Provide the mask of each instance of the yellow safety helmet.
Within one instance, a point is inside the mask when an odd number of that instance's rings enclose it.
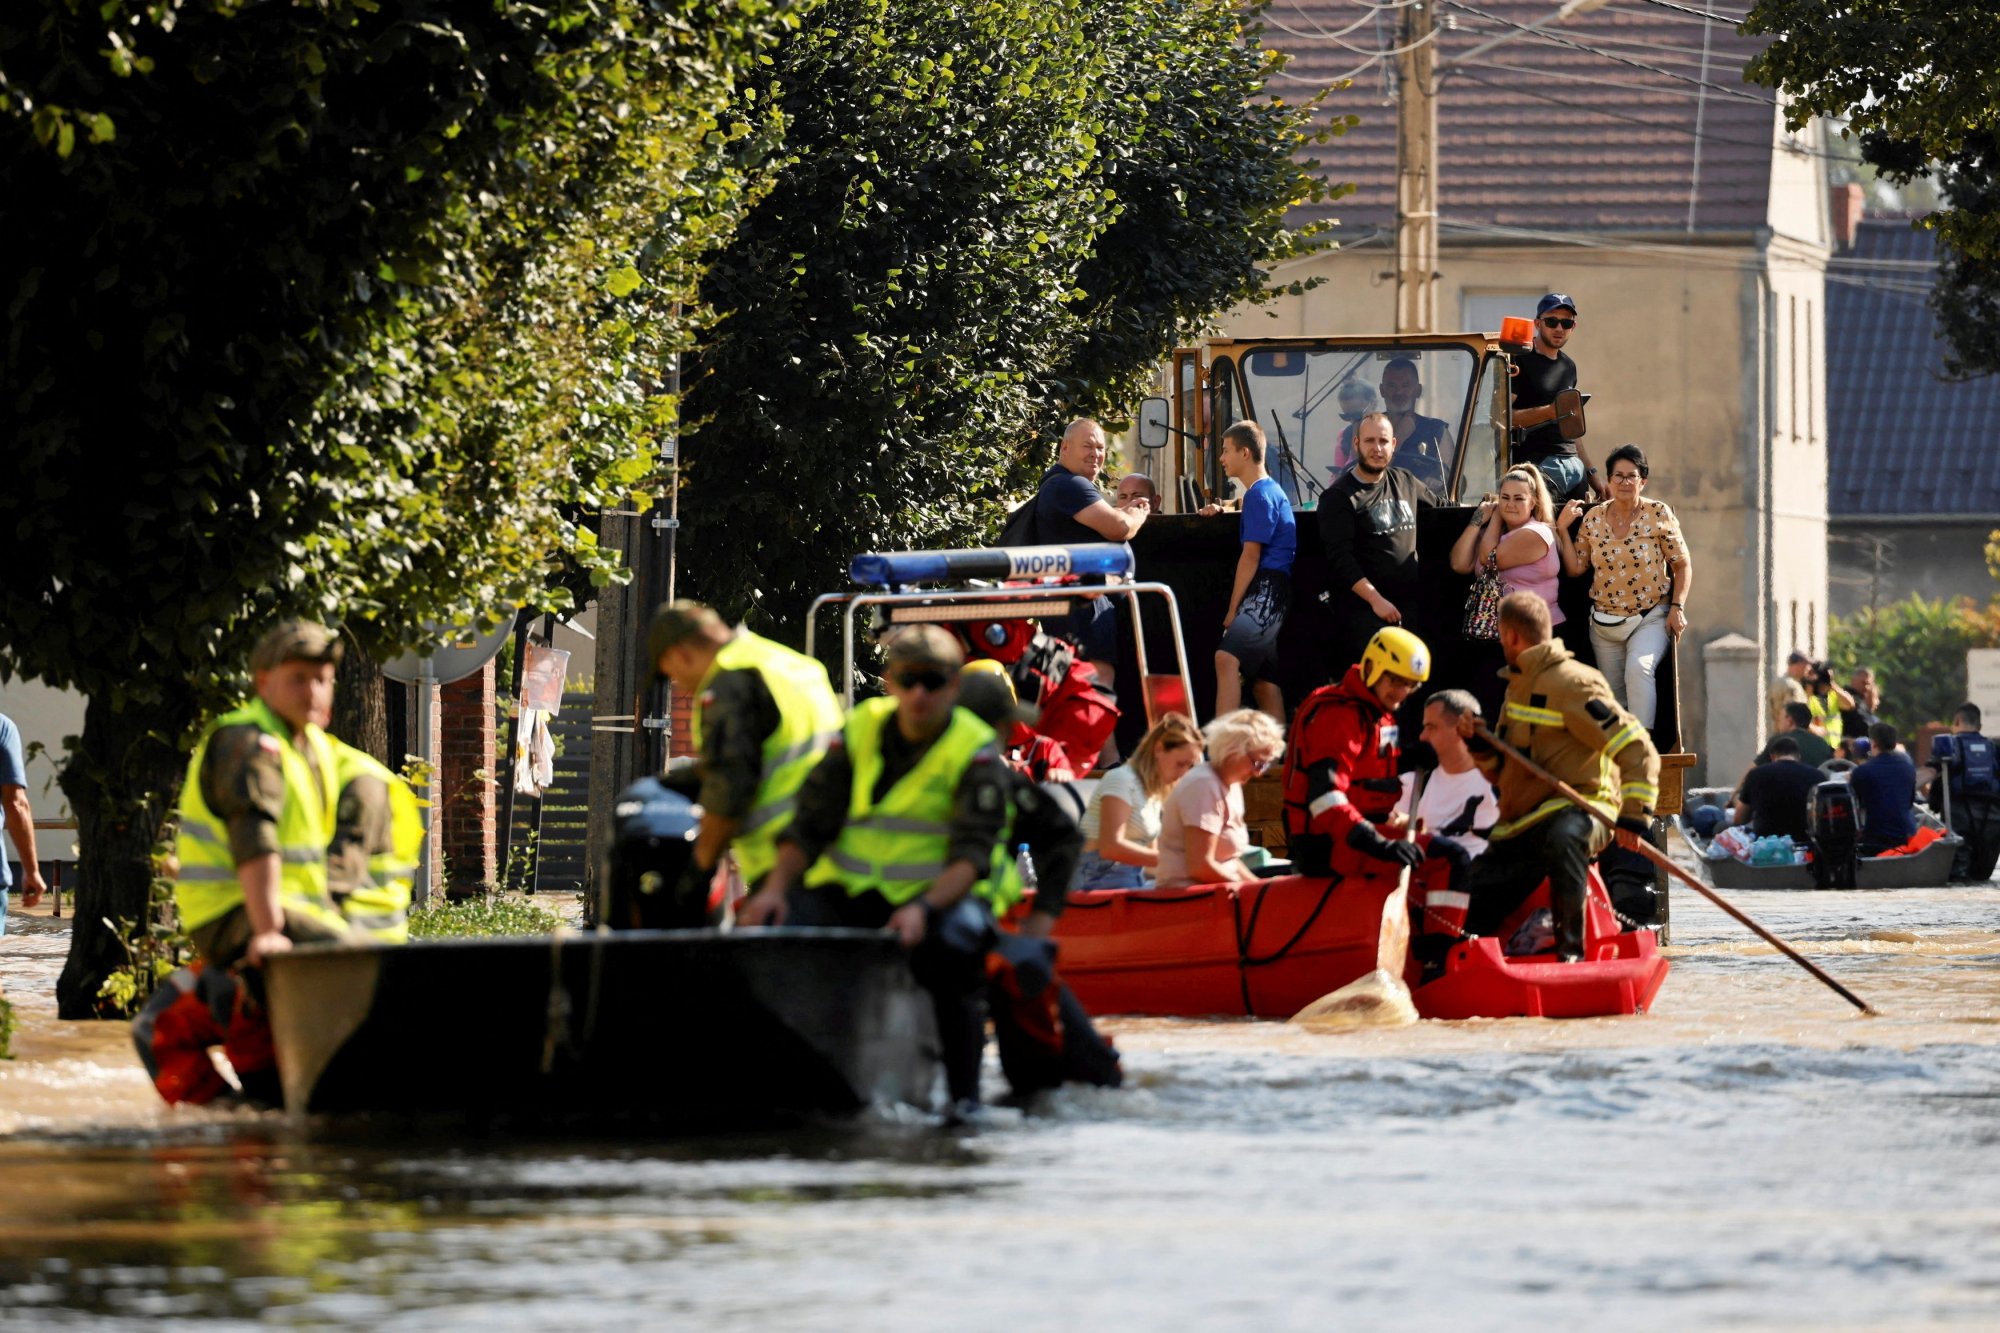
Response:
[[[962,670],[966,674],[985,674],[994,676],[1004,683],[1010,698],[1018,698],[1010,673],[1004,664],[989,658],[978,658],[966,662]]]
[[[1430,673],[1430,652],[1422,640],[1413,633],[1398,626],[1386,626],[1376,632],[1365,648],[1361,660],[1364,683],[1372,687],[1386,671],[1419,682],[1427,681]]]

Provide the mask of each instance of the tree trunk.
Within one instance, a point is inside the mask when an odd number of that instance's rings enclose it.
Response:
[[[108,702],[94,697],[88,702],[79,746],[62,770],[59,780],[78,822],[79,872],[74,897],[71,951],[56,987],[61,1019],[100,1018],[96,1000],[103,980],[129,960],[114,929],[121,921],[132,923],[127,929],[145,929],[149,915],[155,851],[178,797],[187,758],[163,735],[178,735],[182,729],[156,714],[114,710]]]
[[[402,756],[390,757],[388,716],[384,681],[377,662],[350,633],[343,632],[345,650],[336,674],[332,732],[346,743],[367,753],[393,770],[401,768]]]

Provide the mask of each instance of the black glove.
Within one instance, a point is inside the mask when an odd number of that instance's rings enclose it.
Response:
[[[1651,827],[1650,822],[1642,817],[1638,816],[1620,815],[1616,821],[1616,827],[1621,830],[1631,832],[1645,839],[1650,839]]]
[[[1445,837],[1434,836],[1428,845],[1427,855],[1432,858],[1441,859],[1460,869],[1470,865],[1472,858],[1470,854],[1462,844]]]
[[[1356,825],[1345,839],[1349,847],[1367,856],[1388,863],[1414,868],[1423,858],[1423,851],[1413,842],[1388,839],[1373,825],[1364,822]]]

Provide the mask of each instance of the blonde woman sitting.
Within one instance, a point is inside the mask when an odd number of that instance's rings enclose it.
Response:
[[[1202,759],[1202,734],[1192,721],[1179,713],[1167,714],[1145,734],[1127,763],[1109,771],[1097,785],[1081,825],[1085,845],[1075,885],[1077,889],[1139,889],[1151,885],[1149,873],[1158,863],[1162,805],[1178,781]]]
[[[1240,859],[1250,844],[1244,813],[1243,784],[1282,759],[1285,738],[1279,724],[1267,714],[1246,708],[1225,715],[1211,723],[1207,731],[1207,761],[1192,768],[1175,786],[1162,807],[1156,886],[1162,888],[1244,881],[1257,877]]]

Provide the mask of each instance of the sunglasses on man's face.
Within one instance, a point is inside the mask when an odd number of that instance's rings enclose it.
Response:
[[[1544,317],[1541,322],[1545,327],[1552,328],[1570,329],[1574,327],[1577,321],[1573,318]]]
[[[904,689],[921,688],[934,693],[940,691],[950,684],[954,678],[942,672],[934,670],[907,670],[893,674],[890,679],[893,684]]]

